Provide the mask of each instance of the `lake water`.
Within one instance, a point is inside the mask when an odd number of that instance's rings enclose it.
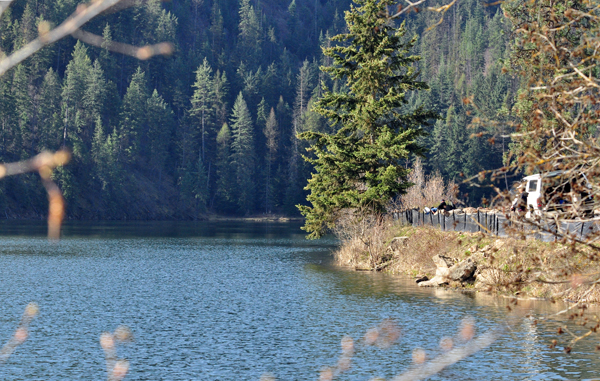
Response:
[[[296,223],[250,223],[230,222],[192,223],[156,222],[66,223],[63,240],[54,244],[45,240],[45,223],[1,221],[0,234],[0,339],[6,342],[14,330],[27,303],[35,301],[41,310],[30,326],[30,337],[0,368],[0,380],[106,380],[104,357],[98,340],[101,333],[125,324],[133,331],[134,342],[119,346],[119,357],[130,361],[128,380],[258,380],[266,372],[281,380],[317,380],[321,367],[334,365],[340,354],[340,340],[346,335],[358,339],[384,319],[395,319],[402,331],[400,342],[387,349],[358,346],[351,369],[340,377],[345,380],[368,380],[375,377],[392,378],[410,367],[414,348],[423,348],[431,358],[437,354],[441,337],[455,336],[463,318],[474,317],[478,334],[502,324],[507,319],[506,299],[449,290],[417,288],[411,280],[388,275],[348,271],[330,265],[334,240],[307,241]],[[599,378],[600,362],[591,342],[576,347],[570,356],[547,346],[555,336],[555,326],[537,324],[523,314],[516,325],[491,346],[435,375],[431,380],[577,380]],[[516,309],[537,314],[555,312],[562,307],[544,302],[522,303]]]

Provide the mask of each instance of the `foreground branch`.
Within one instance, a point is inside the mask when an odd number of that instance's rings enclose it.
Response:
[[[29,326],[31,322],[38,312],[38,308],[37,304],[33,303],[29,303],[25,309],[25,310],[18,326],[13,335],[0,351],[0,365],[4,364],[19,345],[23,344],[27,339],[29,335]]]
[[[108,10],[112,7],[118,4],[121,0],[96,0],[86,4],[80,4],[75,12],[66,20],[56,28],[51,29],[49,22],[45,21],[41,22],[38,27],[39,37],[30,42],[22,48],[0,61],[0,77],[10,69],[23,61],[44,47],[53,43],[69,35],[96,46],[100,46],[103,41],[101,37],[85,32],[78,33],[79,28],[100,14]],[[142,47],[139,48],[126,44],[112,42],[108,49],[111,50],[133,56],[140,59],[147,59],[155,55],[160,54],[167,55],[173,53],[173,46],[169,43],[164,43]],[[11,2],[0,2],[0,13],[5,10]]]
[[[56,167],[65,165],[70,159],[70,153],[65,150],[60,150],[55,153],[43,152],[28,160],[12,163],[0,164],[0,179],[9,176],[23,174],[33,172],[38,172],[41,178],[48,195],[49,204],[48,225],[48,238],[53,240],[60,238],[60,231],[65,212],[65,202],[60,189],[54,182],[51,177],[53,171]]]

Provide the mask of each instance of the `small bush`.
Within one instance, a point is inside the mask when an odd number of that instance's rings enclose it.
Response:
[[[453,182],[446,184],[441,175],[437,172],[430,175],[425,175],[420,158],[416,158],[411,171],[408,177],[408,181],[415,184],[408,189],[407,193],[401,196],[396,200],[395,205],[398,209],[403,210],[436,206],[440,203],[442,199],[449,200],[455,204],[459,201],[456,197],[458,186]]]

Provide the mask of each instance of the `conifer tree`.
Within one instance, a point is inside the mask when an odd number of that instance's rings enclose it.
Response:
[[[93,127],[96,120],[102,116],[102,112],[107,98],[106,89],[106,82],[104,78],[104,73],[97,59],[93,64],[91,69],[86,77],[86,86],[83,97],[82,104],[85,116],[84,124],[88,127],[85,132],[90,141],[93,134]]]
[[[408,54],[416,41],[416,37],[404,43],[406,30],[404,24],[396,29],[387,15],[387,8],[395,3],[391,0],[356,0],[357,7],[353,6],[346,14],[348,32],[337,36],[332,39],[342,44],[324,50],[324,54],[333,58],[334,65],[321,68],[335,79],[346,80],[348,93],[326,91],[323,97],[316,105],[316,111],[328,118],[331,123],[340,128],[334,135],[310,130],[299,135],[312,143],[309,150],[316,156],[306,159],[316,167],[306,189],[311,192],[307,199],[313,206],[298,206],[306,220],[304,228],[311,238],[316,238],[335,225],[341,211],[351,208],[359,212],[382,213],[392,197],[404,193],[411,184],[407,180],[408,170],[401,165],[401,160],[424,151],[415,141],[422,133],[422,126],[430,124],[431,119],[437,117],[435,113],[419,109],[401,114],[398,109],[406,104],[407,91],[427,90],[427,84],[417,80],[418,73],[412,65],[420,58]]]
[[[78,41],[72,54],[72,59],[67,66],[63,83],[62,98],[64,127],[63,134],[63,145],[71,138],[77,144],[77,137],[72,133],[79,132],[81,125],[84,95],[86,88],[88,76],[92,69],[92,64],[90,59],[87,54],[87,49],[82,43]],[[76,147],[73,147],[75,156],[78,153]]]
[[[98,117],[96,121],[96,125],[92,142],[91,156],[94,163],[95,179],[100,182],[101,188],[107,196],[111,197],[111,193],[115,188],[123,185],[120,180],[118,174],[120,170],[116,155],[116,146],[113,135],[105,134],[101,119]]]
[[[33,102],[28,90],[29,88],[28,71],[26,65],[21,65],[15,68],[12,86],[13,86],[13,95],[15,110],[17,114],[20,131],[21,149],[28,154],[32,154],[30,145],[32,140],[31,138],[32,128],[31,129],[33,110]]]
[[[229,89],[229,85],[225,71],[221,73],[218,69],[214,77],[213,81],[213,85],[214,103],[213,107],[215,114],[215,118],[218,126],[221,126],[228,121],[227,120],[228,109],[227,100]]]
[[[464,167],[466,156],[466,146],[468,139],[468,133],[465,127],[467,124],[464,117],[465,113],[456,110],[454,106],[452,106],[447,110],[446,121],[446,126],[448,134],[445,169],[446,169],[447,178],[457,180],[464,171]]]
[[[218,177],[216,191],[216,198],[218,203],[219,209],[228,212],[230,212],[234,203],[233,191],[235,184],[235,178],[231,166],[230,158],[231,156],[231,132],[227,123],[224,123],[221,128],[217,136],[217,175]]]
[[[267,113],[267,106],[264,96],[259,103],[257,107],[256,115],[256,123],[257,129],[260,129],[265,127],[266,126],[267,118],[268,118]]]
[[[240,17],[239,26],[239,42],[238,46],[242,57],[253,58],[258,58],[260,55],[260,46],[262,38],[260,26],[257,15],[253,6],[250,4],[250,0],[240,0],[239,17]]]
[[[50,68],[44,77],[39,94],[39,109],[38,116],[40,137],[38,143],[38,151],[47,150],[55,150],[59,148],[61,141],[61,133],[60,126],[61,122],[60,113],[60,100],[61,88],[58,76],[54,70]]]
[[[277,120],[274,109],[271,108],[264,131],[264,133],[266,140],[267,151],[266,158],[266,170],[265,193],[265,212],[270,213],[273,205],[272,198],[272,166],[278,147],[279,130],[278,129]]]
[[[170,107],[158,93],[156,88],[148,99],[146,107],[147,111],[146,119],[148,128],[143,140],[143,155],[148,158],[149,167],[158,175],[159,182],[161,180],[167,159],[169,146],[173,128],[173,113]]]
[[[15,114],[14,99],[11,89],[11,82],[8,76],[0,77],[0,96],[2,100],[0,103],[0,125],[2,128],[0,131],[0,140],[2,143],[0,146],[0,159],[7,161],[20,158],[20,156],[15,156],[15,153],[19,151],[21,146],[21,142],[19,130],[16,123],[17,117]]]
[[[232,168],[236,177],[236,202],[241,212],[248,214],[253,208],[254,194],[255,190],[254,185],[254,144],[252,119],[249,110],[241,92],[240,92],[233,107],[231,119],[232,140],[231,151],[231,158]]]
[[[205,141],[208,127],[210,123],[211,114],[213,110],[212,105],[214,97],[214,91],[212,82],[212,70],[206,58],[204,58],[203,62],[196,71],[196,80],[193,86],[195,90],[191,99],[192,107],[190,111],[191,115],[195,116],[200,120],[201,134],[201,146],[200,153],[202,160],[205,160]]]
[[[146,117],[145,113],[148,96],[147,91],[147,86],[144,72],[138,67],[132,78],[129,86],[123,100],[120,125],[120,133],[122,141],[122,148],[126,156],[127,160],[133,161],[137,159],[142,159],[138,155],[141,149],[140,142],[144,122]]]
[[[206,203],[208,199],[208,182],[206,170],[201,157],[199,157],[196,163],[190,161],[183,172],[179,182],[180,194],[180,199],[183,209],[193,209],[193,215],[195,219],[198,213],[206,212]]]
[[[211,24],[210,28],[211,44],[213,59],[219,56],[221,52],[224,36],[224,22],[220,7],[218,1],[214,1],[211,10]]]
[[[102,51],[100,51],[99,58],[101,65],[106,72],[108,77],[115,74],[117,67],[117,63],[114,54],[109,51],[109,47],[110,47],[113,41],[112,30],[109,24],[107,23],[103,31],[103,40],[101,44]]]
[[[437,120],[433,128],[433,131],[430,136],[431,137],[430,141],[431,143],[429,153],[429,166],[436,171],[440,172],[443,176],[447,176],[446,166],[447,160],[447,153],[448,141],[447,126],[444,120]]]
[[[294,206],[304,198],[302,193],[303,183],[306,178],[302,172],[301,152],[298,135],[304,130],[302,124],[304,114],[308,111],[307,109],[313,77],[311,70],[310,63],[305,59],[296,78],[296,94],[293,113],[293,129],[291,139],[291,151],[289,156],[288,179],[288,186],[286,190],[286,206],[289,211],[295,211]]]

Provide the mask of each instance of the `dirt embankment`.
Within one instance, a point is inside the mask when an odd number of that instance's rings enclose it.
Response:
[[[594,251],[580,245],[544,242],[514,238],[499,238],[479,233],[446,232],[430,227],[401,226],[392,222],[381,226],[362,230],[361,236],[347,235],[334,257],[340,265],[353,267],[357,270],[374,270],[406,275],[416,278],[433,278],[436,274],[445,276],[440,266],[440,256],[450,265],[473,261],[477,269],[466,279],[458,281],[447,278],[439,284],[445,286],[497,292],[514,296],[565,299],[571,301],[583,300],[600,304],[600,292],[593,282],[600,270],[600,259]]]

